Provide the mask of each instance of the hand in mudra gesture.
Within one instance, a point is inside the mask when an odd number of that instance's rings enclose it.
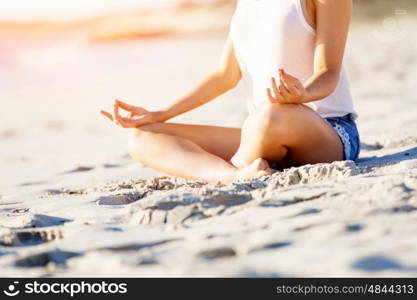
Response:
[[[102,114],[117,125],[124,128],[136,128],[154,123],[159,122],[159,112],[151,112],[142,107],[130,105],[119,100],[115,100],[113,114],[103,110],[102,109],[101,114]],[[128,113],[127,117],[122,116],[120,113],[120,108]]]
[[[287,73],[283,69],[279,69],[279,85],[275,77],[271,78],[271,88],[267,88],[267,93],[270,103],[289,104],[298,104],[303,103],[306,97],[306,90],[305,88],[298,78],[294,77]]]

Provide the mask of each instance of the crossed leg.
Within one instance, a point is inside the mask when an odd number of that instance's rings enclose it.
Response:
[[[170,175],[195,180],[202,180],[212,182],[230,182],[239,179],[255,177],[265,175],[270,171],[267,163],[260,159],[256,159],[247,166],[238,169],[230,163],[230,160],[239,147],[241,130],[237,128],[232,128],[209,126],[177,124],[171,123],[156,123],[132,130],[128,148],[129,154],[136,160],[152,168]]]
[[[264,175],[270,172],[268,162],[280,162],[284,167],[297,166],[311,163],[330,162],[343,159],[343,147],[339,137],[333,128],[315,112],[304,105],[283,104],[271,104],[267,102],[246,120],[243,129],[208,126],[175,124],[171,123],[156,123],[133,130],[129,143],[129,154],[136,160],[159,171],[172,175],[189,179],[215,182],[220,181],[228,182],[242,178],[249,178]]]
[[[290,104],[272,104],[266,101],[256,112],[245,121],[242,130],[242,136],[240,146],[237,152],[234,156],[231,161],[236,167],[243,167],[249,164],[258,157],[261,157],[269,162],[278,162],[284,167],[298,166],[308,164],[323,163],[327,163],[343,159],[343,145],[337,133],[327,122],[311,109],[304,105]]]

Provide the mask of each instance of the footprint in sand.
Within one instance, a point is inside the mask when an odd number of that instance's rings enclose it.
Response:
[[[122,165],[118,164],[103,164],[103,166],[102,164],[103,168],[110,169],[122,167]]]
[[[11,209],[9,213],[6,215],[10,217],[10,216],[14,216],[14,217],[16,216],[23,215],[29,212],[31,210],[28,208],[15,208]]]
[[[86,166],[78,166],[78,167],[72,170],[61,173],[64,174],[68,174],[81,172],[85,172],[90,171],[94,169],[94,167]]]
[[[63,190],[55,189],[47,189],[43,191],[43,194],[50,196],[59,195],[63,194],[64,192]]]
[[[64,251],[55,250],[27,256],[19,259],[14,262],[15,266],[20,267],[30,268],[35,267],[44,267],[51,263],[58,265],[65,265],[68,260],[74,257],[80,256],[80,253]]]
[[[155,265],[159,263],[158,260],[153,257],[147,257],[143,258],[140,258],[138,264],[138,265],[142,266],[140,265]]]
[[[19,184],[19,186],[25,187],[26,186],[31,186],[40,185],[48,183],[47,181],[36,181],[32,182],[27,182]]]
[[[63,235],[62,231],[55,229],[50,229],[48,230],[20,230],[12,231],[0,237],[0,245],[7,247],[17,247],[15,246],[21,247],[32,246],[41,244],[53,241],[58,239],[62,239]]]
[[[128,244],[110,247],[106,247],[98,249],[99,250],[108,250],[116,252],[125,251],[137,251],[146,248],[151,248],[159,246],[164,245],[171,242],[179,241],[182,239],[165,239],[167,240],[162,240],[154,242],[144,243],[138,243]]]
[[[198,254],[199,257],[208,260],[213,260],[223,258],[228,258],[237,256],[237,255],[236,251],[232,248],[228,247],[223,247],[221,248],[212,249],[204,251],[203,251]]]
[[[270,207],[274,208],[296,204],[302,202],[312,201],[320,198],[327,195],[327,192],[323,192],[319,191],[315,192],[313,191],[309,191],[306,193],[300,192],[296,195],[291,194],[287,197],[282,194],[278,194],[275,190],[266,198],[270,198],[258,205],[264,207]],[[313,213],[319,213],[314,211],[313,211]]]
[[[400,206],[397,206],[393,208],[392,207],[392,212],[404,212],[408,213],[412,212],[417,211],[417,207],[416,207],[412,205],[404,205]]]
[[[351,232],[351,233],[355,232],[359,232],[359,231],[363,230],[364,227],[360,224],[350,224],[346,226],[345,229],[346,232]]]
[[[326,224],[324,223],[314,223],[305,225],[301,226],[298,226],[293,229],[294,232],[300,232],[315,228],[316,227],[321,226]]]
[[[249,251],[250,253],[263,251],[268,250],[275,250],[280,248],[287,247],[292,245],[294,244],[290,241],[278,241],[280,242],[270,243],[266,244],[259,247],[256,247],[252,249]]]
[[[321,212],[321,210],[314,208],[310,208],[308,209],[304,209],[300,212],[295,215],[295,217],[299,216],[303,216],[308,215],[317,214]]]

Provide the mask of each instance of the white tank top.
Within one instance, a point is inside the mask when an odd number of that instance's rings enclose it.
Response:
[[[230,28],[230,35],[241,71],[244,84],[251,94],[247,101],[249,112],[255,111],[258,106],[268,99],[266,90],[271,84],[269,79],[273,76],[278,77],[278,69],[282,68],[287,72],[304,82],[313,75],[315,44],[315,30],[309,25],[304,16],[301,0],[239,0]],[[324,118],[342,116],[352,113],[354,120],[358,117],[353,107],[349,84],[345,70],[342,68],[339,82],[334,92],[329,96],[318,101],[305,103]]]

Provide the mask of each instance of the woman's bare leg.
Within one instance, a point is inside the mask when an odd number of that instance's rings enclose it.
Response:
[[[156,123],[133,130],[129,143],[129,154],[136,160],[150,167],[173,176],[196,180],[203,180],[211,182],[218,182],[216,181],[229,182],[241,178],[248,178],[263,175],[268,168],[267,162],[259,159],[244,168],[238,169],[228,162],[239,148],[241,129],[209,126],[190,125],[167,123]]]
[[[298,166],[308,164],[331,162],[343,159],[343,146],[339,137],[335,130],[323,119],[315,112],[309,108],[303,105],[289,104],[272,104],[266,101],[252,116],[247,119],[242,129],[242,137],[239,149],[231,161],[236,167],[243,167],[249,165],[256,157],[261,157],[270,162],[278,162],[285,167]]]

